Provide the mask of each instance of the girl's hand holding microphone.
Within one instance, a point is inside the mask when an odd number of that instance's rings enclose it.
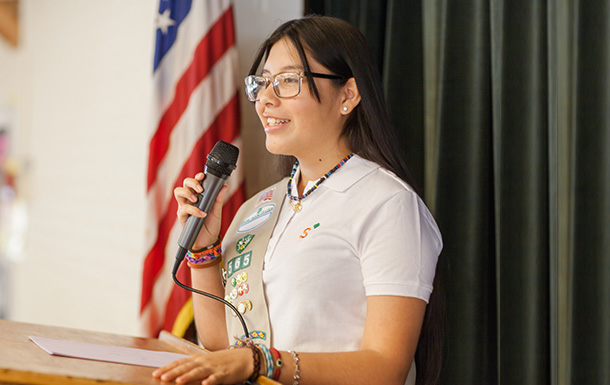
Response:
[[[174,189],[174,196],[179,205],[177,214],[180,225],[183,228],[189,216],[194,216],[200,218],[206,218],[204,223],[191,249],[197,250],[204,248],[212,244],[217,241],[220,232],[222,211],[222,207],[228,186],[224,185],[219,192],[217,197],[208,214],[199,209],[195,204],[198,202],[198,194],[205,193],[202,185],[205,175],[202,171],[193,178],[184,178],[183,187],[178,187]]]

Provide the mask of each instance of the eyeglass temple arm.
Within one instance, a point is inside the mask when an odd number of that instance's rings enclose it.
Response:
[[[345,79],[345,77],[343,76],[330,74],[326,74],[311,72],[305,72],[303,73],[308,74],[313,77],[323,78],[330,79]]]

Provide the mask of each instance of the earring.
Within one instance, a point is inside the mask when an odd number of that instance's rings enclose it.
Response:
[[[344,112],[347,112],[348,111],[348,107],[345,106],[342,108]]]

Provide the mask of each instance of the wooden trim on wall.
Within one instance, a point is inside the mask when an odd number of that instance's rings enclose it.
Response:
[[[17,47],[18,43],[18,24],[19,26],[18,17],[18,0],[0,0],[0,34],[8,43],[14,47]]]

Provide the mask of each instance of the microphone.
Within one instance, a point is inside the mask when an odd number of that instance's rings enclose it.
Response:
[[[202,183],[203,191],[197,195],[197,202],[192,204],[207,214],[215,201],[220,190],[236,166],[237,159],[239,154],[239,149],[231,144],[223,141],[218,141],[208,156],[204,171],[205,177]],[[182,261],[187,251],[191,249],[206,219],[190,215],[187,220],[179,238],[178,243],[180,248],[176,257],[176,262],[173,268],[177,271],[179,265]]]
[[[211,208],[225,182],[236,168],[239,151],[237,147],[229,143],[222,141],[218,141],[208,156],[204,171],[205,177],[202,182],[203,192],[197,195],[197,202],[192,204],[207,214]],[[232,304],[220,297],[186,286],[177,279],[177,272],[188,250],[191,249],[207,217],[201,218],[190,215],[187,220],[178,241],[179,246],[172,271],[172,275],[173,279],[178,286],[195,293],[206,296],[221,302],[230,307],[240,320],[245,333],[245,337],[249,338],[249,333],[244,320],[240,313]]]

